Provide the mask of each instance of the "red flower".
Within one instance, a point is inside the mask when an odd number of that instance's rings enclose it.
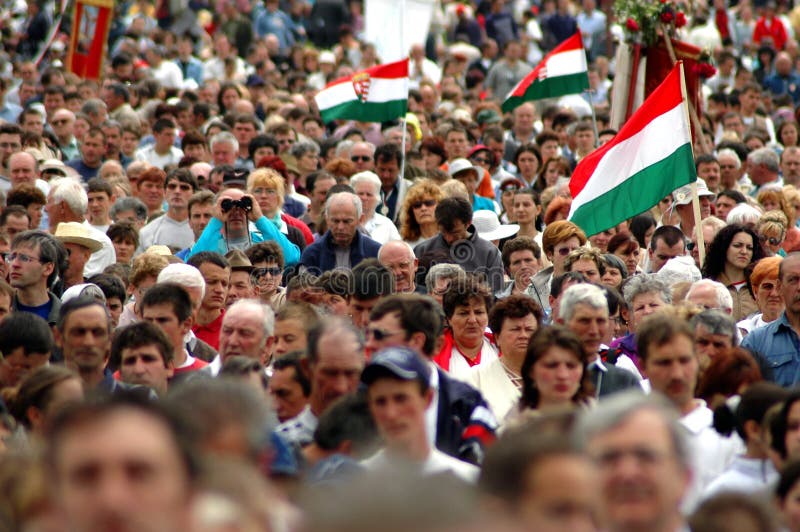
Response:
[[[673,20],[674,16],[672,12],[670,11],[665,11],[661,13],[660,18],[663,23],[668,24]]]
[[[632,18],[628,18],[626,22],[626,26],[629,31],[633,32],[637,32],[641,29],[640,28],[637,22]]]
[[[676,28],[680,28],[686,25],[687,21],[685,14],[682,12],[678,12],[676,15],[675,20],[675,24]]]

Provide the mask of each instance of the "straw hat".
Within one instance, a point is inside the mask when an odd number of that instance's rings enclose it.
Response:
[[[94,237],[90,230],[80,223],[76,222],[61,222],[58,225],[54,236],[63,243],[73,243],[87,248],[93,253],[99,251],[103,246],[102,242]]]
[[[244,271],[251,272],[254,268],[252,264],[244,252],[234,249],[225,254],[225,256],[228,260],[233,271]]]

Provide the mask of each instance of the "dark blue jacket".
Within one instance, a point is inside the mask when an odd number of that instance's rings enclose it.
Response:
[[[335,246],[329,230],[324,235],[305,249],[301,256],[299,264],[307,269],[312,273],[316,275],[336,268]],[[357,230],[350,247],[350,264],[353,268],[365,258],[376,258],[381,245],[377,242],[366,236]]]

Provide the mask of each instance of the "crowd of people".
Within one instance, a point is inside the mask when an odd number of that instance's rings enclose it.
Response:
[[[435,7],[429,40],[410,47],[408,113],[395,123],[322,122],[313,96],[329,82],[382,62],[374,46],[363,39],[362,1],[141,1],[116,3],[101,80],[81,79],[66,69],[67,16],[51,42],[53,3],[27,0],[27,8],[5,1],[0,84],[0,529],[59,531],[364,531],[567,530],[654,531],[800,531],[800,76],[797,71],[800,8],[768,1],[695,2],[680,38],[711,50],[718,72],[702,81],[702,111],[695,149],[699,219],[695,218],[692,186],[677,189],[650,210],[594,235],[570,221],[570,176],[581,160],[617,134],[610,122],[615,40],[623,37],[607,2],[558,0],[450,2]],[[549,50],[579,30],[589,61],[590,93],[500,109],[504,97]]]

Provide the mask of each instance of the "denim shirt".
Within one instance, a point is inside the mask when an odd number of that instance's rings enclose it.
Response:
[[[800,339],[789,323],[784,311],[778,319],[763,327],[754,330],[744,338],[742,346],[758,354],[765,360],[772,371],[772,381],[784,387],[792,387],[800,381]]]

